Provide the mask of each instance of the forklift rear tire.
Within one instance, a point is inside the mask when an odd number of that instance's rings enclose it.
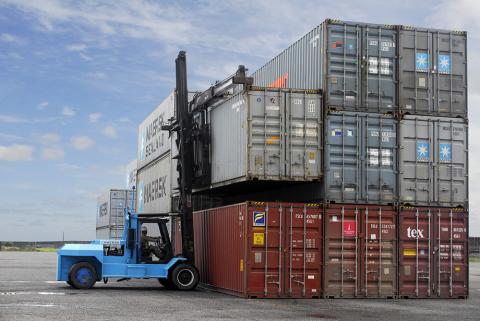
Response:
[[[159,282],[165,289],[170,290],[174,290],[178,289],[176,287],[170,279],[158,278]]]
[[[78,262],[71,267],[69,273],[69,281],[73,284],[71,284],[74,288],[79,289],[88,289],[92,288],[95,283],[97,279],[97,275],[95,267],[91,264],[87,262]]]
[[[176,265],[171,274],[171,280],[178,290],[182,290],[186,291],[195,289],[199,282],[199,272],[194,266],[184,263]]]

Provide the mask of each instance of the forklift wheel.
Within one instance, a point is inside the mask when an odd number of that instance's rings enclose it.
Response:
[[[176,287],[170,279],[166,279],[160,278],[158,280],[159,282],[165,289],[170,290],[174,290],[178,289]]]
[[[74,288],[81,289],[88,289],[92,287],[96,283],[97,275],[96,271],[93,265],[87,262],[78,262],[71,267],[69,274],[69,279],[72,284],[71,284]]]
[[[199,274],[197,269],[193,266],[189,264],[183,263],[176,266],[173,270],[171,274],[171,280],[178,290],[192,290],[196,288],[199,282]]]

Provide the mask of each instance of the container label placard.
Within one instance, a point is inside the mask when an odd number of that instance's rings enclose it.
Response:
[[[416,256],[416,249],[404,249],[403,251],[403,255],[406,256]]]
[[[253,214],[253,226],[256,227],[260,226],[261,227],[265,227],[265,212],[254,211]]]
[[[253,245],[264,245],[264,233],[253,232]]]
[[[430,158],[429,154],[430,150],[429,142],[417,141],[416,146],[417,161],[422,162],[428,162]]]
[[[429,68],[429,54],[427,53],[416,53],[416,71],[419,72],[427,72]]]
[[[452,160],[452,145],[449,143],[443,143],[439,144],[439,157],[441,162],[451,162]]]
[[[356,235],[356,222],[354,221],[344,221],[343,224],[343,236],[346,237],[355,237]]]
[[[450,74],[451,72],[451,59],[450,55],[439,54],[438,57],[438,72],[442,74]]]

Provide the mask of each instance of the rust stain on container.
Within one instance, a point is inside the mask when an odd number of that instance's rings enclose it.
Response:
[[[399,260],[400,265],[399,278],[399,293],[400,297],[417,298],[437,297],[446,298],[466,298],[468,293],[468,215],[464,210],[453,208],[417,207],[410,207],[400,209],[399,225],[400,229]]]
[[[325,250],[324,295],[331,298],[342,297],[394,297],[397,290],[397,243],[396,228],[397,214],[393,206],[336,204],[326,206],[325,212]]]
[[[195,261],[200,273],[200,278],[203,285],[221,292],[247,297],[277,298],[281,297],[302,298],[316,298],[321,296],[322,262],[322,208],[317,204],[245,202],[240,204],[194,212]]]

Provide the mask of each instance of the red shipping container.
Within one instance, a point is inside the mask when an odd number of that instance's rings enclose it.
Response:
[[[172,243],[173,250],[175,255],[181,255],[182,253],[182,243],[181,222],[181,217],[179,216],[172,216],[172,231],[171,235]]]
[[[202,285],[222,292],[245,297],[277,298],[281,297],[300,298],[317,298],[321,297],[322,259],[322,207],[316,204],[246,202],[245,203],[194,212],[195,263],[200,272],[200,281]]]
[[[462,209],[426,207],[401,208],[399,224],[400,230],[399,261],[400,265],[399,278],[399,293],[400,297],[417,298],[439,297],[444,298],[466,298],[468,293],[468,213]]]
[[[391,298],[395,297],[397,289],[397,237],[396,228],[397,214],[393,206],[338,204],[329,204],[325,210],[325,245],[324,296],[329,298],[344,297],[382,297]]]

